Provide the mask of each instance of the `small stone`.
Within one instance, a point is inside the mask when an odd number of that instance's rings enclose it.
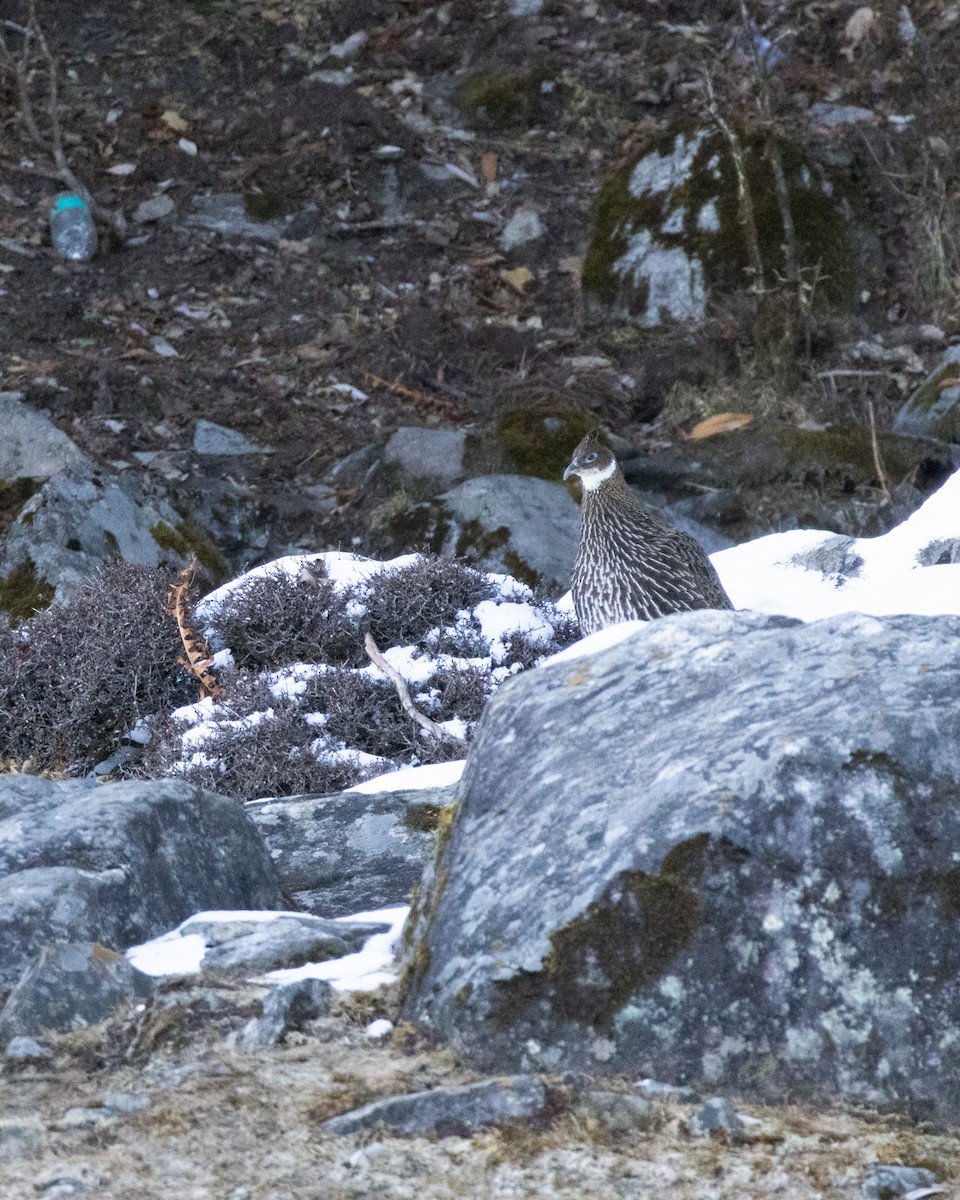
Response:
[[[675,1085],[666,1084],[649,1078],[645,1078],[635,1082],[634,1086],[640,1095],[648,1099],[658,1099],[671,1100],[682,1103],[691,1102],[695,1097],[692,1089]]]
[[[195,453],[210,456],[237,456],[270,452],[250,442],[241,432],[200,418],[196,423],[192,449]]]
[[[463,474],[463,458],[466,439],[466,432],[462,430],[444,430],[413,427],[400,427],[389,439],[385,452],[385,461],[399,464],[411,476],[418,478],[429,478],[452,482]]]
[[[357,56],[369,40],[369,36],[364,30],[358,30],[341,42],[330,46],[328,53],[332,57],[340,61],[347,61]]]
[[[897,1200],[916,1189],[932,1187],[936,1184],[936,1176],[929,1169],[892,1165],[875,1165],[870,1168],[868,1176],[862,1187],[862,1193],[866,1200]]]
[[[506,225],[500,236],[500,247],[506,254],[520,246],[543,237],[546,231],[538,212],[530,208],[521,208],[516,211]]]
[[[51,1051],[42,1045],[32,1037],[26,1036],[17,1036],[10,1039],[5,1052],[5,1057],[8,1062],[18,1065],[34,1065],[52,1060],[53,1056]]]
[[[538,1076],[520,1075],[494,1079],[457,1087],[439,1087],[431,1090],[378,1100],[324,1122],[320,1127],[321,1132],[334,1135],[344,1135],[381,1125],[403,1134],[414,1135],[435,1131],[440,1135],[468,1135],[471,1130],[497,1125],[506,1120],[533,1116],[543,1111],[546,1103],[546,1092],[542,1081]]]
[[[821,102],[811,106],[808,113],[811,123],[822,128],[837,128],[842,126],[876,121],[878,115],[871,110],[855,105],[845,105]]]
[[[247,1051],[278,1044],[289,1032],[301,1029],[309,1021],[328,1015],[330,1011],[332,992],[330,984],[320,979],[308,978],[276,987],[265,1000],[261,1017],[250,1021],[238,1034],[234,1042],[238,1049]]]
[[[687,1119],[687,1129],[692,1136],[701,1137],[715,1131],[740,1132],[744,1127],[743,1123],[728,1101],[721,1097],[714,1097],[707,1101],[698,1112]]]
[[[159,221],[176,212],[176,206],[174,201],[169,195],[161,194],[152,197],[139,203],[134,211],[132,219],[135,224],[145,224]]]
[[[161,358],[168,358],[179,357],[179,353],[167,339],[158,335],[150,338],[150,345],[154,352]]]

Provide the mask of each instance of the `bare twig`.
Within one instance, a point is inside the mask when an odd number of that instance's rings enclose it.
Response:
[[[817,372],[815,377],[819,379],[843,377],[890,377],[892,373],[888,370],[866,369],[851,369],[833,369]]]
[[[888,503],[892,502],[892,498],[887,477],[881,459],[879,445],[876,431],[874,411],[872,401],[866,399],[871,439],[871,446],[879,483],[882,491]]]
[[[738,197],[738,218],[744,232],[751,271],[754,277],[753,284],[758,291],[763,287],[763,266],[755,217],[745,169],[743,152],[738,135],[719,111],[710,74],[705,72],[703,77],[710,115],[728,143],[736,172]]]
[[[371,633],[367,632],[364,641],[366,651],[373,664],[394,683],[404,712],[431,737],[466,752],[466,743],[418,710],[413,702],[406,684],[398,672],[389,664],[380,651]]]
[[[0,70],[15,77],[22,122],[30,140],[54,161],[55,171],[50,177],[55,178],[81,197],[100,219],[111,226],[122,239],[126,233],[126,222],[121,211],[107,209],[98,204],[71,168],[64,149],[60,113],[59,90],[59,66],[37,17],[35,0],[30,0],[27,24],[22,26],[10,21],[3,21],[3,27],[20,34],[24,40],[18,57],[14,55],[4,38],[0,36]],[[35,44],[44,62],[48,85],[47,114],[49,125],[49,137],[44,136],[37,121],[30,88],[32,51]]]

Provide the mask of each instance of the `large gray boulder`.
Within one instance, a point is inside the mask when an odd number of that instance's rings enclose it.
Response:
[[[174,779],[101,785],[86,780],[57,782],[24,775],[0,776],[0,990],[9,989],[38,952],[51,941],[92,941],[119,950],[161,934],[200,910],[283,908],[283,898],[270,857],[257,831],[236,802]]]
[[[960,619],[843,615],[813,624],[743,612],[697,612],[659,620],[608,651],[524,674],[495,693],[481,721],[461,785],[462,805],[414,917],[403,1016],[433,1028],[483,1070],[606,1069],[766,1098],[844,1096],[960,1118],[960,657]]]
[[[0,447],[0,483],[8,484],[19,479],[45,480],[65,467],[90,462],[78,446],[47,417],[23,402],[23,392],[0,392],[0,426],[4,434]]]
[[[440,497],[442,520],[448,523],[440,550],[445,556],[465,558],[490,571],[511,574],[527,583],[553,583],[563,589],[569,586],[570,573],[578,545],[580,521],[578,507],[563,485],[528,476],[504,474],[474,477]]]
[[[0,549],[0,579],[10,579],[27,569],[38,588],[50,591],[57,602],[68,602],[79,584],[103,564],[119,558],[148,567],[183,566],[194,550],[209,559],[211,546],[197,529],[183,520],[158,490],[138,477],[106,470],[87,458],[58,470],[22,507]]]
[[[439,809],[453,800],[452,787],[375,793],[347,792],[323,796],[314,795],[251,801],[245,807],[266,842],[284,890],[300,907],[319,916],[334,917],[406,903],[434,850]]]

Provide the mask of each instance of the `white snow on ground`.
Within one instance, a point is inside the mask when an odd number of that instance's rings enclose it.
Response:
[[[766,536],[711,556],[735,607],[792,616],[808,621],[850,611],[879,615],[903,613],[960,615],[960,564],[921,566],[919,554],[932,544],[960,538],[960,470],[903,523],[883,536],[854,540],[847,549],[847,561],[862,560],[858,573],[844,580],[792,561],[838,537],[825,531],[795,531]],[[409,908],[397,907],[348,916],[344,921],[389,921],[390,931],[369,938],[361,951],[337,960],[270,973],[266,978],[279,982],[309,977],[326,979],[339,990],[369,990],[394,981],[393,956]],[[257,576],[280,569],[298,575],[309,562],[322,559],[330,576],[343,588],[364,581],[385,567],[406,565],[417,558],[413,554],[383,564],[348,554],[323,554],[287,557],[253,571],[208,596],[201,605],[201,619],[234,588]],[[153,975],[189,973],[200,968],[205,947],[201,936],[189,933],[189,920],[174,931],[127,951],[130,962]],[[519,629],[532,633],[544,625],[541,616],[525,600],[529,593],[509,577],[497,577],[503,603],[483,601],[476,611],[495,660],[500,639]],[[398,770],[361,783],[350,790],[364,793],[445,786],[458,781],[465,764],[460,761]],[[627,639],[646,622],[628,622],[591,635],[544,661],[556,663],[603,651]],[[411,684],[426,680],[434,668],[408,646],[387,650],[387,659]],[[299,663],[276,675],[275,695],[295,694],[314,668]],[[216,705],[208,699],[178,711],[201,728],[216,721]],[[282,913],[198,914],[201,919],[269,919]],[[556,607],[571,611],[569,593]]]
[[[791,562],[796,555],[806,553],[837,538],[836,534],[820,531],[796,531],[766,536],[716,554],[711,558],[735,607],[788,615],[808,621],[851,611],[880,615],[911,613],[927,615],[960,614],[960,563],[923,567],[917,558],[931,544],[960,538],[960,472],[956,472],[907,521],[880,537],[855,539],[846,551],[849,558],[859,557],[863,563],[856,575],[843,580]]]
[[[342,958],[292,969],[269,972],[263,978],[279,984],[303,978],[326,979],[334,988],[345,991],[372,990],[384,983],[394,982],[395,976],[389,969],[409,908],[403,905],[356,914],[338,919],[346,924],[364,922],[388,924],[389,930],[369,937],[361,950]],[[203,935],[189,932],[191,924],[200,921],[270,921],[287,914],[273,911],[211,911],[196,914],[168,933],[129,949],[125,955],[133,966],[146,974],[154,976],[192,974],[201,968],[206,945]]]
[[[445,787],[459,781],[465,765],[465,760],[447,762],[401,769],[363,782],[352,787],[349,791],[369,794],[400,790]]]

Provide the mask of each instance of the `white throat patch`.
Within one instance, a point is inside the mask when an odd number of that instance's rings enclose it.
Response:
[[[580,475],[581,484],[584,491],[591,491],[596,489],[605,481],[610,478],[616,469],[616,461],[612,459],[606,467],[596,470],[583,471]]]

